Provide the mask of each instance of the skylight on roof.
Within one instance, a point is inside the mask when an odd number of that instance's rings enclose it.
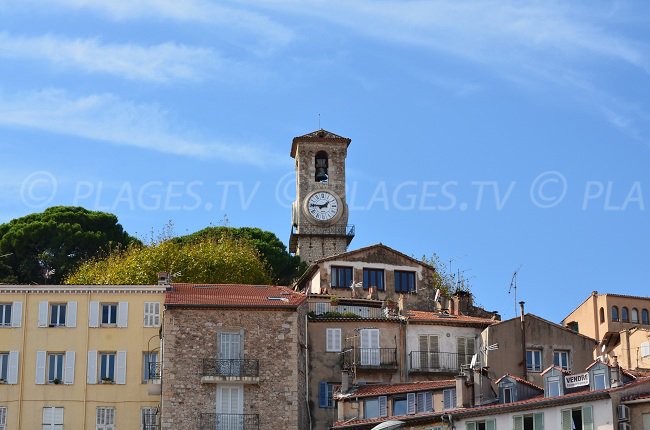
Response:
[[[267,297],[268,300],[278,301],[289,302],[289,299],[288,299],[284,297]]]

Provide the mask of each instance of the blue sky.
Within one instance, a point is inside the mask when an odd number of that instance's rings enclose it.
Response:
[[[288,241],[293,190],[293,161],[289,156],[291,138],[319,128],[324,128],[352,139],[348,157],[348,201],[357,231],[352,248],[381,242],[417,257],[435,252],[468,278],[480,304],[510,318],[514,313],[514,296],[507,293],[513,271],[521,266],[518,293],[529,311],[558,322],[593,291],[648,295],[649,264],[650,156],[650,7],[647,2],[511,2],[226,0],[221,2],[156,0],[0,1],[0,223],[60,203],[116,213],[128,232],[147,238],[171,220],[178,235],[213,224],[252,225],[267,229]]]

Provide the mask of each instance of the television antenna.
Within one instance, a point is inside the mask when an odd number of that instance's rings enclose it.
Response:
[[[518,273],[522,267],[522,265],[518,265],[520,266],[514,271],[511,279],[511,283],[509,288],[508,293],[514,292],[514,300],[515,318],[517,315],[517,279]]]

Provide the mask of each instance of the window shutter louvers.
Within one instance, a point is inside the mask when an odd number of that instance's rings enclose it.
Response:
[[[544,430],[544,417],[543,413],[535,413],[534,416],[534,429],[537,430]]]
[[[126,384],[126,364],[127,366],[126,357],[126,351],[117,351],[116,368],[116,384]]]
[[[41,301],[40,303],[39,301],[38,314],[38,327],[48,327],[48,302],[46,301]]]
[[[75,384],[74,383],[75,359],[75,351],[67,351],[65,354],[65,367],[64,380],[64,384],[69,385]]]
[[[561,430],[573,430],[573,426],[571,410],[569,409],[565,409],[561,411],[561,426],[562,426]]]
[[[584,406],[583,405],[582,410],[583,430],[593,430],[594,426],[593,425],[593,411],[591,406]]]
[[[71,301],[67,303],[66,312],[66,327],[76,327],[77,313],[77,302],[75,301]]]
[[[88,351],[87,375],[87,384],[97,384],[97,350]]]
[[[38,385],[46,384],[45,383],[46,361],[47,355],[46,351],[36,351],[36,366],[35,383]]]
[[[407,393],[407,414],[411,415],[416,413],[416,394],[414,393]]]
[[[328,406],[328,386],[327,382],[321,381],[319,384],[319,406],[322,408],[327,408]]]
[[[128,302],[120,302],[118,303],[117,318],[117,326],[121,328],[126,328],[128,325]]]
[[[486,420],[485,424],[486,424],[485,428],[487,429],[485,430],[496,430],[496,421],[493,419],[489,420]]]
[[[425,411],[425,402],[426,404],[425,397],[426,393],[424,392],[418,392],[416,395],[416,410],[419,414],[420,413]]]
[[[19,351],[10,351],[8,359],[7,383],[14,385],[18,383],[18,377],[19,355]]]
[[[419,365],[421,369],[425,369],[429,368],[428,359],[428,335],[421,335],[418,337],[419,343]]]
[[[379,413],[380,417],[385,417],[388,415],[387,412],[387,396],[380,396],[378,397],[379,409]]]
[[[470,422],[466,423],[466,430],[476,430],[476,423],[474,422]]]
[[[467,338],[467,344],[466,355],[471,356],[475,354],[475,339],[473,338]]]
[[[524,430],[523,425],[523,416],[514,416],[513,419],[513,430]]]
[[[11,326],[14,327],[21,327],[22,323],[22,302],[14,302],[12,303]]]
[[[430,412],[432,412],[434,410],[433,405],[433,393],[429,392],[426,392],[425,395],[425,411]]]
[[[91,301],[89,304],[89,327],[94,328],[98,327],[99,325],[99,302],[97,301]]]

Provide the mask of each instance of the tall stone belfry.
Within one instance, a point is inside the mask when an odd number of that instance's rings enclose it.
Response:
[[[292,142],[291,155],[295,160],[296,178],[296,199],[293,203],[292,212],[292,227],[288,250],[297,255],[304,261],[309,263],[324,257],[345,252],[354,235],[354,225],[348,225],[348,209],[346,201],[345,176],[345,164],[347,148],[352,140],[321,129],[311,133],[294,138]]]

